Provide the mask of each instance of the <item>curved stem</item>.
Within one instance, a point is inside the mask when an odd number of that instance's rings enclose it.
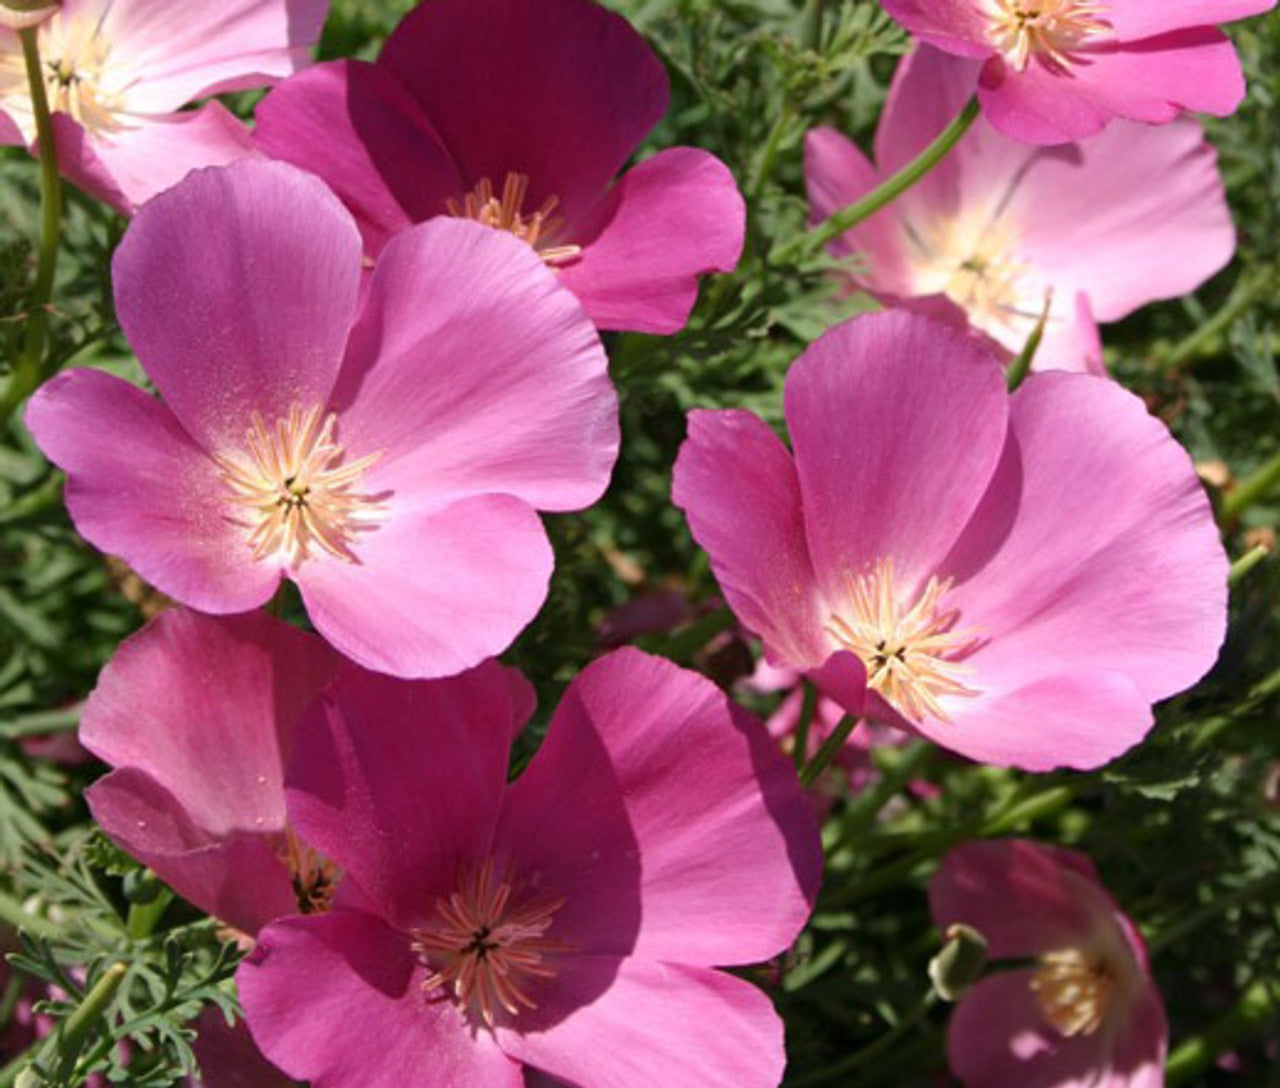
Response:
[[[1274,982],[1257,981],[1245,992],[1238,1004],[1202,1033],[1182,1042],[1169,1057],[1166,1064],[1166,1084],[1171,1088],[1194,1082],[1212,1066],[1219,1055],[1245,1042],[1262,1037],[1280,1014],[1280,989]]]
[[[1220,524],[1227,524],[1237,519],[1242,513],[1259,500],[1265,498],[1273,489],[1280,488],[1280,455],[1279,453],[1253,474],[1224,496],[1221,506]]]
[[[844,746],[849,736],[857,724],[858,719],[851,715],[845,715],[811,760],[800,773],[801,784],[806,787],[811,786]]]

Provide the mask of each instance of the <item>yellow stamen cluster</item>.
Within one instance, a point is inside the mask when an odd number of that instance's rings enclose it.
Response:
[[[1070,67],[1077,49],[1111,33],[1111,24],[1099,17],[1107,12],[1107,5],[1089,0],[995,0],[988,16],[990,40],[1018,72],[1025,71],[1034,57],[1062,72]]]
[[[362,473],[378,460],[380,453],[343,464],[344,450],[333,440],[337,417],[331,413],[322,423],[319,405],[305,411],[294,405],[288,416],[269,428],[258,413],[253,414],[242,455],[214,457],[236,505],[246,508],[253,521],[248,541],[257,560],[275,556],[290,566],[312,556],[314,548],[341,560],[356,561],[350,547],[356,533],[380,516],[384,509],[376,499],[355,490]]]
[[[491,859],[460,881],[457,891],[436,903],[437,924],[414,932],[414,949],[434,971],[423,983],[424,991],[449,990],[462,1008],[491,1028],[501,1009],[512,1015],[538,1007],[530,992],[534,984],[554,978],[556,973],[546,962],[546,956],[568,950],[566,945],[545,936],[564,900],[544,895],[522,895],[511,875],[497,880]]]
[[[1041,1012],[1047,1023],[1064,1036],[1092,1035],[1102,1026],[1112,1002],[1117,980],[1104,959],[1075,948],[1046,954],[1040,957],[1040,965],[1030,983]]]
[[[546,264],[554,266],[576,259],[582,251],[579,245],[547,245],[564,226],[563,218],[553,215],[560,201],[554,196],[548,197],[537,211],[527,216],[524,211],[529,179],[525,174],[507,173],[500,198],[490,179],[485,178],[459,202],[452,198],[446,202],[447,210],[452,216],[470,219],[493,229],[509,232],[532,247]]]
[[[929,715],[943,722],[951,721],[940,700],[947,696],[972,696],[979,693],[956,678],[972,671],[948,659],[964,650],[972,640],[967,633],[954,630],[958,613],[940,609],[941,601],[953,584],[931,576],[921,597],[908,607],[900,605],[892,558],[880,560],[862,575],[847,577],[848,600],[845,612],[832,616],[828,631],[842,647],[856,654],[867,668],[868,685],[907,719],[919,723]]]

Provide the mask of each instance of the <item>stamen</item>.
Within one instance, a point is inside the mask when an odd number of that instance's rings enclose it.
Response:
[[[510,874],[498,881],[491,858],[472,873],[460,878],[457,891],[436,902],[437,923],[430,928],[414,931],[414,949],[434,971],[423,983],[424,991],[451,990],[456,1001],[468,1013],[492,1028],[501,1009],[513,1016],[537,1006],[531,992],[535,985],[555,977],[556,971],[544,961],[547,956],[569,950],[567,945],[545,936],[564,900],[545,895],[525,896]]]
[[[1078,949],[1069,949],[1040,956],[1040,966],[1030,984],[1046,1022],[1064,1036],[1092,1035],[1100,1028],[1112,1003],[1116,979],[1105,960],[1098,956],[1092,956]]]
[[[317,405],[304,413],[297,405],[271,429],[255,411],[245,438],[246,454],[238,457],[213,455],[235,503],[257,516],[248,538],[256,560],[277,557],[290,566],[310,557],[315,547],[335,558],[355,562],[351,544],[356,533],[379,519],[386,509],[377,499],[354,490],[363,472],[381,457],[379,452],[342,465],[343,449],[332,439],[337,415],[330,414],[321,426],[321,408]]]
[[[959,613],[940,610],[939,603],[952,586],[952,581],[931,577],[919,599],[907,609],[899,605],[892,558],[878,560],[866,574],[846,577],[850,611],[847,616],[833,615],[827,630],[841,646],[859,656],[867,669],[869,687],[876,691],[904,717],[919,723],[928,715],[948,724],[951,720],[939,699],[945,696],[973,696],[979,693],[956,678],[973,671],[949,659],[972,645],[971,633],[953,630]]]
[[[312,848],[299,839],[291,826],[286,826],[285,841],[281,850],[281,859],[289,870],[299,910],[302,914],[323,913],[330,908],[342,874],[341,869],[334,863],[325,859]]]
[[[1076,59],[1074,55],[1079,48],[1111,33],[1112,25],[1100,16],[1106,13],[1109,5],[1088,0],[994,0],[994,5],[987,13],[990,40],[1018,72],[1025,71],[1033,58],[1039,58],[1048,68],[1064,73]]]
[[[565,225],[563,218],[553,215],[560,202],[556,196],[549,196],[537,211],[528,216],[523,211],[528,189],[528,176],[520,173],[507,173],[500,198],[496,196],[491,179],[485,178],[459,202],[452,198],[445,202],[451,216],[471,219],[490,228],[511,233],[531,246],[546,264],[553,266],[571,261],[581,254],[581,245],[547,245]]]

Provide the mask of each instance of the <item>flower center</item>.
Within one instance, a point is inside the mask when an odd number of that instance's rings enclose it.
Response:
[[[529,992],[533,985],[555,977],[555,972],[545,961],[548,955],[568,950],[568,946],[546,936],[564,900],[544,894],[529,894],[510,875],[497,879],[491,859],[460,880],[456,891],[436,903],[437,921],[430,927],[414,931],[414,948],[433,971],[423,984],[424,990],[448,989],[462,1008],[492,1028],[500,1009],[514,1016],[523,1010],[538,1007]]]
[[[343,465],[344,450],[332,439],[337,417],[332,413],[321,423],[321,409],[318,405],[305,412],[296,405],[270,429],[256,411],[246,434],[244,454],[238,457],[213,456],[236,504],[247,509],[253,519],[249,540],[256,560],[276,556],[291,565],[311,556],[315,547],[335,558],[355,562],[350,546],[357,531],[369,528],[386,510],[381,502],[355,490],[362,473],[381,457],[377,453]]]
[[[496,193],[491,180],[486,177],[459,201],[451,198],[445,203],[450,216],[470,219],[490,228],[508,232],[530,245],[548,265],[553,266],[571,261],[581,254],[581,245],[549,245],[565,225],[563,218],[553,215],[560,201],[552,195],[533,214],[525,214],[524,208],[528,187],[528,176],[520,173],[507,173],[500,198]]]
[[[1033,58],[1038,58],[1047,66],[1060,72],[1070,68],[1075,50],[1111,32],[1111,24],[1099,17],[1107,11],[1107,5],[1089,0],[996,0],[988,14],[990,39],[1017,71],[1025,71]]]
[[[291,826],[286,826],[285,839],[281,852],[281,859],[290,872],[292,884],[299,910],[303,914],[323,913],[330,908],[342,874],[339,867],[321,856],[311,847],[300,840]]]
[[[957,678],[973,671],[949,659],[972,645],[971,633],[953,630],[959,613],[940,609],[939,603],[950,589],[953,581],[931,577],[921,597],[908,607],[901,605],[895,584],[893,559],[878,560],[864,575],[847,575],[848,609],[844,615],[833,615],[827,630],[841,646],[857,655],[866,667],[869,685],[907,719],[920,723],[928,714],[946,723],[951,721],[939,700],[945,696],[973,696],[979,693]]]
[[[1097,1031],[1103,1022],[1112,1003],[1116,980],[1105,960],[1075,948],[1046,954],[1040,957],[1040,966],[1031,982],[1031,986],[1042,1014],[1047,1022],[1063,1036],[1091,1035]]]

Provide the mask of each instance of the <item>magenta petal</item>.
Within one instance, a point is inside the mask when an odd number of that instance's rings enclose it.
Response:
[[[194,444],[167,407],[130,384],[94,369],[71,369],[51,379],[29,400],[24,422],[47,457],[67,473],[66,504],[79,532],[103,552],[121,557],[149,583],[175,599],[209,612],[230,613],[258,607],[270,598],[280,578],[277,568],[253,563],[243,541],[243,532],[224,515],[222,504],[207,498],[222,494],[225,487],[212,460]]]
[[[824,334],[794,363],[786,382],[785,406],[800,484],[810,555],[829,601],[844,598],[847,577],[860,574],[874,561],[892,559],[903,586],[931,574],[977,505],[997,463],[1004,440],[1007,400],[1000,361],[982,344],[946,325],[908,313],[890,311],[849,321]]]
[[[768,654],[778,662],[802,669],[820,664],[828,654],[821,631],[824,620],[805,537],[798,478],[789,452],[763,421],[745,411],[693,411],[688,416],[689,437],[682,446],[673,473],[672,501],[686,514],[694,538],[709,555],[718,582],[737,618],[765,641]]]
[[[430,1000],[422,988],[426,973],[412,952],[410,935],[393,930],[374,916],[354,911],[336,911],[325,915],[281,920],[263,931],[254,952],[237,971],[237,985],[253,1037],[263,1054],[293,1078],[309,1081],[313,1088],[404,1088],[429,1081],[433,1088],[523,1088],[520,1067],[502,1054],[489,1033],[472,1031],[452,1000]]]
[[[482,5],[472,0],[435,0],[410,12],[388,41],[379,63],[393,73],[418,101],[452,153],[468,188],[487,176],[498,187],[509,171],[529,175],[529,207],[537,207],[554,194],[571,224],[596,202],[625,161],[668,109],[666,70],[644,40],[624,19],[591,0],[490,0]]]
[[[443,213],[446,201],[464,189],[448,151],[415,101],[384,68],[357,60],[321,64],[282,83],[256,108],[255,142],[267,155],[293,163],[323,178],[357,219],[368,253],[378,254],[392,235],[413,223]]]
[[[915,37],[956,55],[976,57],[989,54],[993,48],[987,43],[986,26],[981,7],[970,0],[881,0],[881,6]]]
[[[1148,982],[1139,995],[1134,998],[1121,1027],[1111,1055],[1112,1079],[1107,1088],[1164,1088],[1169,1027],[1160,994],[1154,985]]]
[[[739,978],[702,968],[608,957],[577,955],[560,959],[554,994],[540,1008],[526,1012],[511,1028],[498,1028],[498,1042],[508,1055],[568,1083],[593,1088],[632,1088],[649,1083],[667,1088],[777,1088],[785,1066],[782,1025],[767,996]]]
[[[495,844],[567,900],[556,918],[557,932],[577,950],[623,954],[701,965],[750,963],[766,959],[788,946],[807,918],[821,878],[821,849],[812,813],[793,771],[757,720],[733,710],[724,695],[705,678],[635,650],[618,650],[583,670],[567,691],[535,761],[511,788]]]
[[[835,701],[846,714],[858,717],[862,715],[866,705],[868,695],[866,667],[856,655],[846,650],[834,652],[819,668],[808,673],[808,679],[828,698]]]
[[[744,201],[728,168],[708,152],[690,148],[674,148],[651,157],[622,177],[604,199],[601,207],[575,226],[574,239],[583,243],[581,257],[560,269],[560,280],[579,298],[598,327],[665,334],[683,329],[696,300],[699,274],[732,271],[737,265],[744,243],[746,212]]]
[[[179,799],[144,772],[128,766],[104,776],[85,793],[94,819],[114,842],[153,871],[181,897],[230,926],[251,935],[272,920],[296,912],[297,906],[290,875],[279,853],[279,826],[270,829],[274,834],[237,832],[216,836],[192,822]]]
[[[312,621],[327,640],[349,658],[373,670],[412,679],[451,676],[507,649],[544,603],[555,560],[538,514],[522,501],[503,495],[480,495],[438,509],[392,508],[384,522],[358,541],[359,562],[317,556],[295,575]]]
[[[407,929],[433,916],[436,897],[452,890],[460,868],[487,857],[504,787],[517,714],[524,712],[527,696],[510,671],[491,661],[469,672],[443,681],[408,683],[346,666],[334,687],[299,722],[299,741],[289,773],[289,809],[303,839],[343,869],[387,918]]]
[[[542,510],[577,510],[595,502],[606,488],[618,449],[617,399],[607,374],[607,357],[589,317],[529,246],[509,235],[464,220],[438,219],[399,234],[380,256],[335,395],[344,446],[360,453],[382,451],[381,460],[365,475],[365,484],[407,496],[427,495],[435,503],[477,494],[511,494]]]
[[[1144,0],[1111,0],[1105,17],[1120,40],[1129,42],[1162,34],[1172,30],[1226,24],[1274,9],[1277,0],[1166,0],[1154,5]]]
[[[332,389],[354,313],[360,273],[361,241],[349,214],[319,180],[285,164],[248,160],[220,169],[201,170],[149,203],[138,215],[113,259],[117,309],[125,334],[167,403],[195,440],[213,452],[241,447],[254,410],[270,425],[296,407],[324,406]]]

